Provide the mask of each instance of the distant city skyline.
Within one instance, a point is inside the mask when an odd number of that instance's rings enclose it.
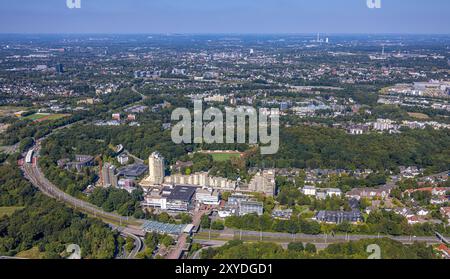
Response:
[[[81,0],[81,9],[69,9],[66,4],[66,0],[0,0],[0,33],[95,33],[126,34],[149,33],[186,33],[193,34],[210,33],[270,34],[315,33],[368,34],[372,33],[387,34],[449,34],[450,18],[450,0],[382,0],[382,8],[369,9],[365,0],[248,0],[197,0],[193,1],[179,0]]]

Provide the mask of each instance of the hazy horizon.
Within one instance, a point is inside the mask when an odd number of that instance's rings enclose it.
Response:
[[[0,0],[0,33],[5,34],[245,34],[254,34],[287,35],[324,33],[329,34],[393,34],[397,35],[420,34],[446,35],[450,33],[450,18],[447,14],[450,10],[450,1],[444,0],[381,0],[382,5],[380,9],[371,9],[367,7],[366,0],[234,0],[221,1],[217,0],[198,0],[194,1],[178,0],[135,0],[131,1],[119,0],[81,0],[81,9],[69,9],[66,4],[66,0]]]

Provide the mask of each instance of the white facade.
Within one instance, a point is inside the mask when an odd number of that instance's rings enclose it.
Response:
[[[236,215],[235,210],[219,210],[218,212],[218,216],[221,218],[226,218],[231,216]]]
[[[177,174],[165,177],[164,182],[168,184],[191,185],[195,186],[212,188],[219,190],[235,190],[236,186],[236,182],[220,177],[210,177],[207,172],[201,172],[188,175],[183,175]]]
[[[217,192],[205,190],[206,189],[198,189],[196,193],[195,198],[199,203],[207,205],[219,205],[220,202],[219,195]]]
[[[304,188],[303,186],[302,192],[304,195],[311,196],[316,196],[316,191],[317,191],[316,187],[312,186],[305,186]]]
[[[342,195],[342,191],[340,189],[334,188],[330,188],[326,190],[326,195],[329,197],[337,196],[341,196]]]
[[[167,208],[167,200],[165,197],[149,195],[145,197],[143,204],[145,206],[161,208],[162,210],[166,210]]]
[[[381,131],[389,130],[394,128],[395,127],[392,120],[386,119],[378,119],[373,125],[374,130]]]

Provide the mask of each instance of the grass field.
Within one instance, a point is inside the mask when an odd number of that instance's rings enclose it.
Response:
[[[0,216],[4,216],[5,215],[9,216],[13,214],[14,212],[23,208],[24,207],[0,207]]]
[[[240,154],[234,153],[212,153],[214,154],[210,154],[213,158],[213,160],[219,162],[228,161],[232,159],[233,158],[239,158],[240,156]]]
[[[36,113],[31,115],[30,115],[23,118],[24,119],[41,122],[41,121],[52,120],[57,120],[65,117],[69,115],[63,114],[58,114],[40,113]]]
[[[11,116],[15,114],[13,113],[20,111],[24,111],[30,108],[23,107],[5,106],[0,106],[0,116]]]
[[[421,119],[426,120],[424,119],[429,119],[429,116],[425,114],[421,113],[414,113],[408,112],[408,114],[409,116],[414,118]]]
[[[16,255],[16,257],[28,259],[42,259],[43,257],[43,253],[40,252],[38,247],[34,247],[30,249],[20,252]]]

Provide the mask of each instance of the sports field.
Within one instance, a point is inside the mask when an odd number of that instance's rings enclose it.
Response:
[[[24,117],[24,119],[28,119],[33,121],[40,122],[48,120],[57,120],[69,116],[66,114],[58,114],[40,113],[37,113]]]

